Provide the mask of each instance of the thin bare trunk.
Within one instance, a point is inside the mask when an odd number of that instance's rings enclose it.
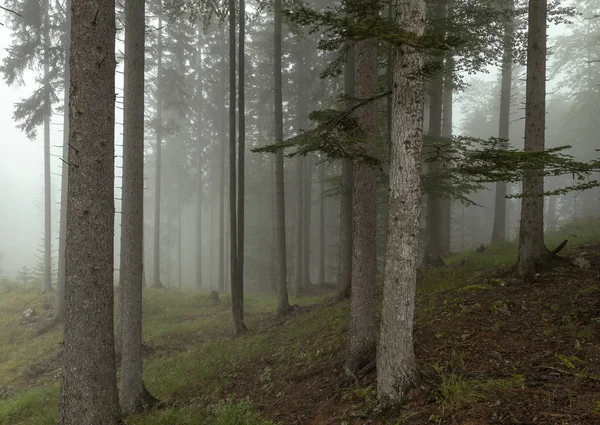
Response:
[[[287,286],[287,269],[285,207],[284,172],[284,163],[283,150],[281,149],[276,152],[275,165],[275,192],[276,214],[277,247],[279,264],[278,269],[278,296],[277,313],[280,315],[286,314],[290,309]],[[279,143],[283,141],[283,121],[282,98],[283,89],[282,80],[282,16],[281,12],[282,0],[275,0],[274,15],[274,114],[274,127],[275,142]]]
[[[221,59],[221,74],[220,78],[221,84],[220,109],[220,159],[221,163],[219,179],[220,188],[219,193],[219,257],[218,286],[219,291],[225,291],[225,276],[226,272],[225,265],[225,220],[226,216],[225,207],[225,179],[226,157],[226,107],[225,103],[226,87],[226,70],[225,51]],[[224,39],[224,33],[222,33],[222,39]]]
[[[305,167],[306,167],[303,184],[304,190],[303,217],[304,225],[303,223],[302,242],[302,285],[305,291],[311,287],[310,270],[310,251],[311,221],[312,199],[312,176],[313,160],[310,154],[306,156]]]
[[[510,105],[512,78],[513,46],[513,32],[514,34],[513,21],[507,23],[505,30],[504,51],[503,55],[501,81],[501,92],[499,122],[499,138],[508,141],[510,126]],[[506,182],[500,181],[496,183],[494,216],[492,242],[501,242],[505,240],[506,236],[506,198],[507,186]],[[514,7],[511,0],[509,7],[511,11]],[[504,143],[502,147],[506,147]]]
[[[323,285],[325,282],[326,257],[325,240],[326,233],[325,216],[325,211],[326,209],[325,204],[326,200],[325,193],[325,163],[321,162],[319,166],[320,199],[319,204],[319,252],[318,285]]]
[[[377,358],[377,384],[378,398],[383,405],[398,405],[404,400],[407,391],[413,384],[417,374],[413,338],[413,330],[419,238],[419,222],[421,198],[420,184],[424,97],[422,72],[423,62],[422,53],[407,46],[400,46],[396,52],[394,79],[393,139],[389,183],[389,204],[388,237],[385,272],[382,319]],[[426,22],[426,11],[425,2],[421,0],[405,0],[398,4],[397,25],[406,31],[421,37],[424,33]]]
[[[43,18],[43,24],[44,62],[43,66],[44,90],[44,115],[43,119],[44,139],[44,217],[45,221],[44,230],[44,281],[43,292],[48,292],[52,290],[52,232],[51,225],[52,221],[51,206],[51,183],[50,160],[50,118],[52,110],[50,95],[51,91],[49,77],[50,55],[49,15],[50,13],[48,0],[43,0],[42,6]]]
[[[64,99],[63,138],[61,176],[61,200],[59,234],[59,241],[58,264],[57,287],[53,320],[56,323],[63,321],[65,312],[65,254],[67,211],[68,171],[68,167],[67,163],[68,159],[69,115],[69,96],[70,82],[69,67],[65,65],[64,74]],[[65,33],[65,64],[68,64],[70,60],[70,42],[71,20],[71,0],[66,0],[65,10],[66,16]]]
[[[304,183],[305,159],[302,155],[297,158],[297,177],[296,208],[296,233],[294,279],[295,291],[296,295],[302,294],[304,281],[303,278],[303,266],[302,262],[304,258],[303,253],[303,236],[304,214],[303,216],[304,206],[303,204],[304,200]]]
[[[434,194],[430,193],[427,198],[427,211],[426,215],[427,239],[424,263],[431,266],[440,266],[444,264],[442,258],[442,248],[440,242],[440,236],[442,232],[442,203],[440,198]],[[443,57],[436,58],[437,64],[440,68],[431,82],[430,91],[429,134],[434,142],[439,142],[442,136],[442,117],[443,95],[443,78],[442,71]],[[444,20],[446,16],[446,5],[444,0],[436,0],[435,15],[435,20],[440,22]],[[441,167],[440,160],[436,158],[428,164],[428,173],[432,174],[435,178]]]
[[[131,0],[125,3],[125,41],[123,161],[122,194],[121,246],[122,306],[122,354],[120,384],[120,403],[122,411],[127,414],[137,413],[157,401],[146,390],[142,377],[142,292],[143,258],[143,197],[144,175],[144,86],[145,8],[144,0]]]
[[[202,137],[201,130],[203,126],[203,117],[201,111],[203,101],[202,96],[203,89],[202,82],[203,75],[202,72],[202,55],[203,39],[201,33],[198,36],[197,68],[196,73],[197,73],[196,104],[196,120],[197,124],[196,145],[196,240],[196,287],[199,291],[202,287],[202,270],[203,266],[202,257],[202,210],[203,190],[202,167]]]
[[[338,288],[337,297],[339,301],[350,297],[351,293],[352,259],[353,233],[352,217],[353,203],[353,173],[354,167],[351,159],[342,159],[342,175],[341,179],[342,189],[340,205],[339,243],[338,278],[337,284]],[[344,67],[344,92],[349,101],[355,96],[355,63],[354,46],[348,49],[346,60]]]
[[[162,164],[162,150],[163,130],[162,107],[162,48],[162,18],[159,13],[158,24],[157,61],[156,105],[156,117],[155,130],[156,142],[155,146],[156,162],[155,196],[154,217],[154,252],[153,267],[154,271],[153,282],[153,288],[163,288],[160,278],[160,241],[161,219],[161,202]]]
[[[527,58],[526,101],[525,128],[525,152],[540,152],[544,150],[545,140],[545,102],[546,56],[546,32],[547,0],[530,0],[529,5],[529,24]],[[533,169],[526,174],[523,181],[523,193],[519,237],[519,246],[517,264],[517,275],[527,278],[533,276],[551,258],[544,241],[544,224],[543,203],[544,181],[541,169]]]

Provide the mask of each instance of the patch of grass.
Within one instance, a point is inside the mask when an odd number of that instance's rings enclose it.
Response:
[[[56,425],[59,388],[57,384],[52,386],[35,388],[23,391],[6,399],[0,401],[0,425]]]

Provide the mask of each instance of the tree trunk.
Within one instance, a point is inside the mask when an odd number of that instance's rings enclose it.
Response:
[[[277,311],[278,315],[286,314],[290,309],[287,286],[287,266],[286,243],[285,201],[284,178],[284,161],[283,150],[279,149],[276,153],[275,164],[275,192],[276,214],[277,245],[279,266],[278,264],[278,298]],[[274,133],[276,143],[282,142],[284,136],[283,132],[282,87],[282,0],[275,0],[274,11],[274,117],[275,124]]]
[[[353,234],[350,329],[347,355],[345,368],[348,374],[354,375],[367,364],[375,358],[377,324],[376,319],[376,234],[377,170],[364,162],[357,162],[354,167],[353,196]],[[356,43],[356,94],[358,99],[369,99],[377,94],[378,64],[377,39],[371,38]],[[377,125],[377,106],[375,102],[370,102],[357,110],[356,114],[358,123],[362,131],[363,147],[368,155],[376,155]]]
[[[305,291],[311,287],[310,270],[310,249],[311,221],[312,199],[312,176],[313,160],[310,154],[306,157],[305,165],[306,169],[304,174],[304,185],[303,220],[304,220],[302,236],[303,239],[302,244],[302,285]]]
[[[202,201],[203,191],[201,147],[202,142],[201,129],[203,126],[203,119],[201,111],[202,103],[202,61],[202,50],[203,42],[201,32],[198,36],[197,68],[196,72],[197,76],[196,99],[196,120],[197,124],[196,145],[196,165],[197,169],[196,178],[196,265],[196,287],[199,291],[202,287]]]
[[[297,174],[296,219],[296,234],[295,257],[294,278],[295,290],[296,296],[301,295],[304,288],[303,270],[304,270],[302,262],[304,258],[302,245],[303,243],[304,207],[303,203],[304,199],[304,182],[305,160],[304,156],[298,156],[297,161]]]
[[[235,0],[229,0],[229,28],[230,50],[229,76],[230,80],[229,128],[230,158],[229,164],[230,174],[230,203],[229,207],[230,211],[230,245],[229,249],[230,255],[230,279],[232,298],[232,310],[234,306],[233,298],[238,294],[234,295],[238,281],[238,271],[239,269],[237,243],[238,245],[237,230],[237,198],[236,157],[236,54],[236,43],[235,39],[236,19],[236,5]],[[233,314],[234,326],[234,334],[237,335],[239,330],[235,313]]]
[[[505,32],[504,49],[502,64],[501,85],[500,114],[499,119],[499,138],[504,139],[508,142],[510,126],[510,108],[512,79],[513,43],[513,36],[514,30],[512,20],[506,24]],[[506,238],[506,195],[507,187],[506,182],[500,181],[496,183],[494,215],[492,242],[503,242]],[[511,0],[509,7],[512,12],[514,7]],[[502,146],[506,148],[507,143]]]
[[[442,258],[442,247],[440,239],[442,232],[442,201],[437,195],[430,193],[427,198],[427,214],[426,218],[427,234],[426,253],[425,251],[424,264],[432,266],[440,266],[444,265]],[[429,134],[432,138],[434,142],[439,142],[442,136],[442,117],[443,95],[443,77],[441,67],[438,70],[430,85],[430,99]],[[445,0],[436,0],[435,13],[435,20],[442,22],[446,16],[446,7]],[[438,174],[441,166],[439,159],[435,159],[428,164],[428,173],[430,173],[437,179],[436,174]],[[435,59],[439,66],[443,64],[443,57],[440,56]]]
[[[546,27],[547,5],[546,0],[531,0],[529,4],[529,24],[527,58],[526,100],[525,129],[525,140],[524,144],[526,152],[540,152],[544,150],[545,116],[546,43]],[[519,244],[517,264],[517,274],[522,277],[527,278],[535,275],[540,268],[550,260],[550,255],[544,241],[544,223],[543,204],[544,180],[542,175],[542,169],[533,169],[526,174],[523,181],[523,193],[519,237]]]
[[[318,285],[322,285],[325,284],[326,254],[325,235],[326,235],[325,214],[325,204],[326,200],[325,191],[325,163],[321,162],[319,165],[320,198],[319,207],[319,257],[318,280]]]
[[[394,80],[393,139],[389,181],[389,199],[388,240],[387,246],[381,330],[377,358],[377,384],[378,398],[383,405],[397,405],[402,401],[417,376],[413,342],[413,329],[419,237],[419,222],[421,198],[420,185],[424,98],[422,72],[423,54],[407,46],[401,46],[396,53]],[[398,4],[397,25],[408,32],[421,37],[424,33],[426,22],[425,2],[421,0],[404,0]]]
[[[57,280],[57,289],[53,322],[58,323],[64,321],[65,307],[65,252],[67,212],[68,172],[68,165],[67,165],[69,150],[68,146],[69,138],[69,96],[70,78],[68,65],[70,61],[70,42],[71,20],[71,0],[66,0],[65,11],[66,17],[65,32],[66,30],[64,47],[65,51],[64,84],[64,100],[63,123],[63,138],[61,176],[61,201],[59,233],[58,271]]]
[[[238,100],[238,115],[239,119],[238,144],[238,169],[237,220],[237,279],[232,282],[232,309],[234,329],[235,335],[240,335],[246,330],[246,326],[244,322],[244,233],[245,171],[245,62],[244,54],[245,44],[245,0],[239,0],[239,68],[238,72],[239,84],[238,91],[239,95]]]
[[[121,319],[123,328],[120,388],[120,403],[122,411],[126,414],[135,414],[156,401],[146,390],[142,378],[142,285],[143,263],[143,215],[144,159],[144,95],[145,9],[144,0],[132,0],[125,3],[124,125],[123,154],[121,250],[123,262],[120,266],[123,286],[122,295],[123,315]]]
[[[220,109],[220,161],[221,163],[219,181],[220,186],[219,193],[219,258],[218,287],[220,292],[225,292],[225,276],[226,272],[225,263],[225,220],[226,216],[225,207],[225,179],[226,157],[226,107],[225,103],[226,87],[226,68],[225,51],[221,59],[221,74],[220,78],[221,84]],[[224,33],[222,33],[222,39],[224,39]]]
[[[153,263],[154,273],[153,288],[163,288],[160,278],[160,241],[161,219],[161,189],[162,177],[161,179],[162,155],[163,123],[162,116],[162,26],[162,18],[159,13],[158,22],[157,62],[156,107],[156,121],[155,126],[156,144],[155,148],[156,156],[155,202],[154,223],[154,258]]]
[[[451,139],[453,132],[453,85],[452,81],[454,70],[454,65],[452,55],[448,54],[445,59],[445,70],[443,96],[442,98],[443,102],[442,137],[446,139]],[[450,254],[451,242],[452,216],[452,200],[448,198],[441,199],[441,216],[442,214],[440,241],[441,252],[442,256],[447,256]],[[453,0],[446,0],[446,12],[448,19],[452,19],[454,2]]]
[[[337,299],[342,300],[350,297],[351,293],[352,260],[353,234],[352,214],[353,208],[353,173],[354,167],[351,159],[342,159],[342,174],[341,178],[342,190],[340,204],[339,237],[338,284],[338,290]],[[349,47],[347,54],[346,61],[344,65],[344,94],[349,100],[355,96],[355,60],[354,47]]]
[[[66,302],[63,372],[58,417],[58,425],[117,425],[120,415],[116,379],[113,312],[114,292],[113,286],[114,236],[114,170],[115,50],[115,4],[113,0],[74,0],[72,10],[69,121],[69,176],[67,214],[65,284]]]
[[[44,115],[43,119],[44,135],[44,217],[45,221],[44,232],[44,281],[43,292],[48,292],[52,290],[52,236],[51,191],[50,152],[50,123],[51,109],[49,71],[50,61],[49,56],[50,52],[49,17],[49,7],[48,0],[43,0],[42,6],[43,18],[43,24],[44,62],[43,66],[44,90]]]

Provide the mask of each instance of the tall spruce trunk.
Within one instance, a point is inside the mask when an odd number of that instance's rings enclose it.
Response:
[[[144,149],[144,65],[145,43],[145,7],[144,0],[129,0],[125,4],[124,122],[123,155],[121,248],[123,264],[120,265],[123,286],[122,295],[122,324],[123,330],[120,387],[120,403],[122,411],[126,414],[137,413],[156,401],[146,390],[142,377],[142,297],[143,263],[143,225]]]
[[[501,85],[500,111],[499,116],[499,138],[508,141],[510,126],[510,109],[512,78],[513,54],[513,44],[514,24],[511,19],[506,25],[505,30],[504,49],[502,62]],[[497,181],[496,186],[492,242],[501,242],[506,240],[506,202],[507,184],[503,181]],[[511,0],[508,5],[511,11],[515,8]],[[502,147],[506,148],[508,143],[503,143]]]
[[[239,81],[238,92],[238,117],[239,121],[238,142],[238,163],[237,226],[237,279],[232,282],[232,310],[234,329],[235,335],[239,335],[246,330],[246,326],[244,322],[244,224],[245,216],[244,212],[245,194],[245,84],[245,59],[244,55],[245,45],[245,0],[239,0],[239,64],[238,77]]]
[[[113,312],[114,292],[113,286],[114,236],[114,154],[115,90],[115,0],[73,0],[72,11],[69,113],[69,177],[67,211],[65,284],[66,306],[64,337],[64,353],[58,417],[58,425],[116,425],[120,419],[116,377]]]
[[[312,179],[313,159],[310,154],[306,156],[303,187],[304,188],[303,217],[304,225],[303,223],[302,242],[302,285],[305,291],[311,287],[310,270],[311,224],[312,198]]]
[[[278,293],[277,312],[279,316],[289,312],[290,308],[287,286],[287,266],[286,243],[285,202],[284,177],[284,161],[283,150],[279,149],[276,153],[275,162],[275,189],[276,223],[278,261]],[[283,92],[282,77],[282,0],[275,0],[274,9],[274,118],[274,127],[275,142],[279,143],[283,141],[283,113],[282,96]]]
[[[70,72],[68,64],[70,63],[70,42],[71,20],[71,0],[67,0],[65,7],[66,18],[64,47],[65,51],[64,87],[63,136],[61,176],[61,193],[59,235],[58,266],[57,283],[57,291],[55,301],[55,308],[53,318],[54,323],[62,322],[64,320],[65,308],[65,254],[66,232],[67,210],[68,174],[68,158],[69,150],[68,146],[69,136],[69,100]]]
[[[229,250],[230,254],[230,281],[232,296],[238,281],[238,270],[239,270],[237,245],[238,241],[237,234],[237,183],[236,172],[237,168],[236,163],[236,41],[235,37],[236,31],[236,5],[235,0],[229,0],[229,41],[230,45],[229,56],[229,141],[230,152],[229,165],[230,177],[229,186],[230,196],[229,198],[230,202],[229,206],[230,224],[229,232],[230,242]],[[234,313],[234,335],[238,333],[236,318]],[[232,301],[232,310],[233,308],[233,299]]]
[[[326,254],[326,246],[325,242],[326,236],[325,213],[326,209],[325,202],[326,202],[325,189],[325,163],[321,162],[318,169],[319,173],[320,194],[319,209],[319,255],[318,278],[317,284],[321,285],[325,284]]]
[[[441,266],[444,264],[442,258],[443,253],[440,238],[442,231],[442,202],[441,198],[431,192],[427,198],[427,213],[426,217],[427,235],[427,239],[425,251],[424,263],[431,266]],[[440,69],[436,73],[430,85],[429,134],[434,142],[439,142],[442,136],[443,78],[442,68],[443,62],[443,56],[438,56],[435,60]],[[446,16],[446,5],[445,0],[436,0],[435,13],[435,19],[440,27]],[[437,180],[436,175],[440,172],[441,164],[441,160],[437,158],[429,163],[428,170]]]
[[[342,189],[340,202],[339,235],[339,242],[338,279],[337,284],[338,288],[337,299],[342,300],[350,297],[351,293],[352,265],[353,229],[352,219],[353,203],[353,174],[354,166],[351,159],[342,159],[342,172],[341,181]],[[355,95],[355,61],[354,46],[348,49],[346,60],[344,66],[344,93],[347,98],[347,105],[351,105],[351,100]]]
[[[444,86],[442,98],[443,117],[442,118],[442,137],[447,140],[452,139],[453,129],[453,87],[454,61],[451,53],[446,55],[445,60],[445,65]],[[452,215],[452,200],[444,197],[441,201],[441,220],[440,249],[442,256],[447,256],[450,254],[451,246]],[[450,21],[453,16],[454,0],[446,0],[446,16]],[[442,164],[443,167],[448,164]]]
[[[220,167],[219,182],[220,186],[219,191],[219,247],[218,245],[219,255],[218,288],[221,292],[225,291],[225,276],[226,272],[225,265],[225,220],[226,216],[225,207],[225,187],[226,151],[226,116],[227,114],[225,102],[226,88],[226,60],[225,56],[226,52],[223,52],[220,65],[221,71],[220,80],[221,84],[220,109]],[[224,33],[222,32],[222,40],[224,40]]]
[[[44,113],[43,120],[44,142],[44,275],[43,292],[48,292],[52,290],[52,232],[51,193],[50,149],[50,119],[52,111],[51,101],[50,97],[51,91],[49,79],[50,54],[49,15],[50,13],[48,0],[43,0],[42,5],[43,21],[44,65],[43,63],[44,95]]]
[[[152,288],[163,288],[160,278],[160,241],[161,219],[161,194],[162,172],[162,148],[163,130],[162,107],[162,83],[163,79],[162,72],[162,56],[163,52],[162,39],[162,18],[159,13],[158,23],[157,60],[156,107],[156,117],[155,129],[156,143],[155,147],[156,157],[155,199],[154,212],[154,234],[153,245],[154,251],[153,266],[154,272]],[[162,12],[162,6],[158,8]]]
[[[421,199],[420,185],[424,98],[423,81],[423,54],[405,45],[397,49],[395,58],[393,104],[393,141],[390,161],[388,239],[386,253],[382,319],[377,355],[377,384],[378,398],[383,405],[398,405],[403,401],[409,388],[413,385],[417,375],[413,339],[413,327],[419,243],[419,222]],[[426,11],[425,2],[421,0],[404,0],[399,2],[396,23],[407,32],[420,36],[424,34],[426,22]]]
[[[196,71],[197,77],[196,100],[196,122],[200,124],[196,136],[196,165],[197,169],[196,178],[196,269],[196,287],[199,291],[202,287],[202,268],[203,264],[202,259],[202,200],[203,193],[202,168],[201,146],[202,140],[201,129],[203,126],[203,119],[201,111],[203,99],[202,98],[203,87],[202,82],[202,52],[203,41],[202,34],[198,33],[197,67]],[[220,198],[220,203],[223,201]]]
[[[524,144],[526,152],[540,152],[544,150],[545,140],[545,105],[546,61],[546,34],[547,0],[529,0],[529,23],[527,57],[526,99],[525,128],[525,140]],[[536,274],[550,259],[550,255],[544,241],[544,199],[542,195],[544,191],[544,181],[541,167],[527,172],[523,180],[523,196],[521,206],[521,213],[517,267],[517,274],[522,277],[527,278]]]
[[[297,172],[296,176],[297,180],[296,203],[296,234],[295,255],[294,278],[295,293],[298,295],[302,294],[304,288],[303,269],[303,261],[304,257],[303,252],[303,233],[304,217],[303,213],[304,209],[304,183],[305,161],[304,156],[298,156],[297,161]]]
[[[375,358],[377,324],[376,319],[376,236],[377,172],[375,168],[364,162],[356,162],[354,168],[352,221],[353,235],[351,293],[351,306],[348,348],[345,369],[347,374],[355,376],[361,369]],[[374,37],[357,42],[356,47],[356,95],[359,101],[374,97],[377,93],[378,67],[378,56],[377,41]],[[356,116],[363,138],[362,145],[367,155],[376,156],[377,124],[377,104],[372,101],[357,109]]]

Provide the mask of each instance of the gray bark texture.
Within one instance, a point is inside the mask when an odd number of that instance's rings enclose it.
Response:
[[[442,223],[442,199],[435,194],[429,193],[427,199],[427,213],[426,217],[427,235],[427,239],[424,260],[424,264],[432,266],[440,266],[444,265],[442,258],[442,251],[441,236],[443,228]],[[430,86],[429,134],[435,141],[439,141],[442,136],[443,88],[443,75],[441,69],[431,81]],[[436,0],[435,13],[435,20],[439,27],[446,16],[446,5],[445,0]],[[438,173],[441,166],[440,160],[436,159],[428,164],[428,172],[434,175]],[[439,65],[443,65],[443,57],[440,56],[434,59]],[[439,32],[443,31],[438,29]]]
[[[116,379],[113,309],[114,295],[113,283],[114,239],[114,167],[115,51],[115,0],[73,0],[71,38],[69,120],[69,177],[67,215],[65,284],[66,306],[64,337],[64,363],[58,417],[59,425],[117,425],[120,415]]]
[[[499,138],[508,140],[510,127],[510,109],[512,78],[513,54],[513,44],[514,22],[507,22],[505,29],[504,50],[502,62],[500,110],[499,117]],[[507,186],[506,182],[498,181],[496,186],[494,216],[492,242],[500,242],[505,241],[506,235],[506,200]],[[512,1],[508,3],[511,10],[515,7],[514,6]]]
[[[196,263],[196,287],[199,291],[202,287],[202,270],[203,266],[202,259],[202,215],[203,193],[202,166],[202,159],[201,155],[202,149],[202,136],[200,133],[196,135],[196,168],[197,166],[196,178],[196,255],[195,259]],[[196,97],[195,102],[198,104],[196,108],[197,115],[196,118],[197,122],[202,123],[202,97],[203,87],[201,78],[203,77],[202,72],[202,55],[203,41],[202,34],[199,30],[198,38],[197,67],[196,72],[198,76],[198,86],[196,89]],[[224,201],[220,199],[220,204]],[[223,166],[221,173],[223,173]],[[220,195],[222,198],[222,191]]]
[[[319,173],[320,192],[319,211],[319,255],[318,278],[317,284],[322,286],[325,282],[326,256],[327,255],[326,248],[326,241],[325,243],[326,236],[325,213],[326,208],[325,204],[326,200],[325,191],[325,163],[321,162],[318,169]]]
[[[221,293],[225,291],[225,276],[226,272],[225,265],[225,221],[226,217],[225,206],[225,179],[226,157],[226,123],[227,113],[225,101],[226,91],[226,63],[225,56],[226,52],[223,52],[220,65],[221,71],[220,80],[221,84],[220,109],[220,158],[221,164],[219,175],[219,182],[220,186],[219,191],[219,254],[218,259],[219,263],[218,278],[218,289]]]
[[[525,126],[525,139],[524,144],[526,152],[540,152],[544,150],[545,140],[545,94],[546,72],[546,30],[547,0],[531,0],[529,4],[529,25],[527,55],[526,101]],[[517,266],[517,275],[526,278],[533,276],[546,263],[550,260],[550,255],[544,241],[544,199],[542,195],[544,190],[544,181],[541,168],[528,171],[523,180],[523,194],[521,212]]]
[[[50,97],[51,91],[49,80],[50,51],[49,18],[49,7],[48,0],[43,0],[42,4],[43,18],[43,23],[44,63],[43,67],[44,89],[44,114],[43,119],[44,141],[44,217],[45,221],[44,230],[44,283],[43,292],[48,292],[52,290],[52,234],[51,225],[52,221],[51,206],[51,182],[50,159],[50,121],[52,110]]]
[[[377,324],[376,323],[376,217],[377,192],[376,188],[377,170],[364,162],[359,162],[354,165],[353,200],[353,232],[351,306],[348,348],[345,368],[347,373],[356,375],[361,369],[375,358]],[[371,38],[356,43],[356,95],[359,100],[371,98],[377,94],[378,66],[377,39]],[[377,125],[377,104],[372,101],[357,109],[356,116],[364,137],[363,146],[368,155],[376,155]]]
[[[144,71],[145,25],[145,0],[127,0],[125,4],[124,102],[123,172],[122,187],[121,256],[122,308],[122,347],[120,389],[119,395],[121,408],[124,414],[138,413],[156,401],[146,390],[142,377],[142,303],[143,259],[143,225],[144,149]]]
[[[276,152],[275,165],[275,192],[277,247],[278,255],[278,294],[277,313],[280,315],[286,314],[290,309],[287,285],[287,267],[285,221],[285,201],[284,178],[284,161],[283,150],[281,149]],[[274,11],[274,98],[275,102],[274,109],[274,132],[276,144],[283,141],[283,122],[282,99],[282,15],[281,11],[282,5],[282,0],[275,0]]]
[[[304,272],[303,263],[304,256],[303,253],[304,209],[304,182],[305,160],[304,156],[299,156],[296,160],[297,174],[296,209],[296,233],[295,256],[294,279],[294,286],[296,295],[302,294],[304,287],[303,270]]]
[[[64,321],[65,307],[65,252],[66,232],[68,177],[68,165],[67,165],[69,150],[68,146],[69,128],[69,98],[70,74],[69,67],[65,65],[64,74],[64,85],[65,89],[64,98],[63,125],[63,138],[61,176],[61,199],[59,233],[57,288],[53,320],[55,323]],[[71,0],[67,0],[65,7],[66,21],[65,28],[66,32],[64,50],[65,48],[65,64],[70,63],[70,41],[71,19]]]
[[[239,0],[239,51],[238,49],[239,62],[238,79],[239,77],[238,94],[238,117],[239,121],[238,142],[238,155],[237,218],[237,279],[232,282],[232,310],[234,329],[235,335],[239,335],[247,330],[244,320],[244,231],[245,215],[244,211],[245,201],[245,94],[245,59],[244,55],[245,45],[245,0]]]
[[[235,0],[229,0],[229,56],[229,90],[229,132],[230,159],[229,163],[230,179],[230,203],[229,207],[230,223],[230,278],[232,297],[232,310],[233,308],[233,294],[238,281],[238,274],[239,266],[238,262],[237,213],[237,190],[236,139],[236,37],[236,4]],[[234,312],[234,334],[238,335],[238,331]]]
[[[155,147],[156,155],[155,203],[154,208],[154,215],[153,264],[154,273],[152,288],[163,288],[160,278],[160,240],[161,218],[161,195],[162,173],[162,148],[163,130],[162,107],[162,19],[159,13],[158,26],[157,58],[156,111],[156,125],[155,129],[156,143]]]
[[[400,403],[417,376],[413,342],[413,329],[419,237],[419,222],[421,198],[420,186],[424,99],[423,78],[421,71],[423,66],[423,53],[408,46],[400,46],[396,52],[394,75],[393,112],[393,140],[390,160],[388,237],[383,295],[382,319],[377,354],[377,384],[378,398],[383,405],[395,405]],[[396,22],[399,27],[418,36],[423,36],[426,24],[426,8],[424,0],[402,0],[397,4]]]
[[[342,159],[342,190],[340,202],[339,248],[338,275],[338,288],[337,299],[340,300],[350,298],[351,292],[352,261],[353,232],[352,229],[353,189],[353,173],[354,167],[351,159]],[[344,65],[344,93],[346,97],[351,98],[355,97],[355,60],[354,47],[349,47],[347,54],[346,61]]]
[[[312,199],[312,184],[313,158],[309,153],[306,157],[303,187],[304,189],[303,216],[302,249],[302,285],[305,291],[309,289],[311,284],[310,273],[310,249],[311,243],[310,239],[311,233],[311,221]]]

